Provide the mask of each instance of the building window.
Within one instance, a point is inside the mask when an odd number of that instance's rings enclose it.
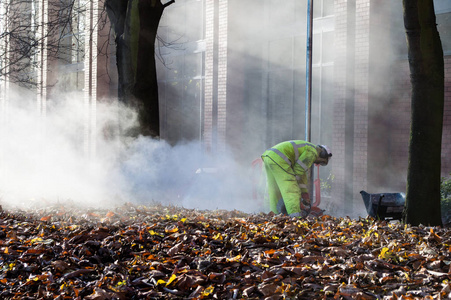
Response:
[[[182,140],[193,140],[200,139],[201,129],[201,119],[203,95],[204,69],[203,63],[205,50],[204,33],[204,23],[205,5],[203,0],[193,0],[184,2],[175,2],[163,14],[158,31],[158,41],[156,47],[157,57],[157,73],[159,86],[161,126],[161,136],[170,142],[176,142]]]
[[[434,0],[434,6],[436,14],[447,13],[451,12],[451,1],[447,0]]]
[[[87,2],[82,0],[65,0],[60,3],[61,13],[71,17],[67,19],[68,23],[62,26],[61,38],[58,51],[59,67],[59,71],[60,77],[58,86],[60,90],[68,92],[76,90],[81,91],[84,87],[84,67],[83,62],[85,58],[85,38],[86,34],[85,30],[86,14],[86,6]],[[64,21],[66,18],[62,18]]]
[[[314,1],[313,10],[313,16],[315,19],[318,18],[322,18],[332,16],[334,13],[334,0],[321,0],[317,1]]]

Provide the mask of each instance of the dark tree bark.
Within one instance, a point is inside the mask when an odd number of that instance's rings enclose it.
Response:
[[[137,109],[139,121],[139,129],[128,134],[133,135],[143,134],[147,136],[160,137],[158,89],[155,59],[155,41],[158,27],[164,8],[175,1],[162,4],[160,0],[106,0],[105,5],[116,36],[118,79],[118,94],[119,100]]]
[[[437,31],[433,0],[403,0],[404,12],[404,18],[408,47],[408,54],[411,77],[412,94],[411,103],[411,129],[409,149],[409,160],[407,180],[406,208],[404,221],[412,225],[420,224],[433,226],[441,224],[440,191],[441,157],[441,149],[444,103],[444,64],[443,51],[438,31]]]
[[[123,55],[124,42],[123,41],[123,36],[125,28],[125,22],[128,3],[128,0],[107,0],[105,3],[106,10],[113,30],[116,36],[115,40],[116,46],[116,58],[118,73],[118,96],[119,100],[124,102],[125,98],[123,84],[124,69],[122,61],[124,60]]]

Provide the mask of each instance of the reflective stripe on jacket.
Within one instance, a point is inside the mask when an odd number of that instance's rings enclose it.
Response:
[[[307,171],[317,159],[318,153],[316,149],[316,145],[302,140],[293,140],[279,143],[266,151],[262,156],[268,156],[274,158],[275,155],[283,159],[293,172],[296,177],[300,183],[300,186],[303,191],[307,188]],[[280,166],[286,170],[285,166]]]

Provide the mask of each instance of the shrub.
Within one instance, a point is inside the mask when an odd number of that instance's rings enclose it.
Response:
[[[443,177],[441,181],[441,204],[442,218],[444,225],[449,224],[451,224],[451,176],[447,178]]]

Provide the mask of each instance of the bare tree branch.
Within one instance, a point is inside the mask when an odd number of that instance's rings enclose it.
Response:
[[[164,4],[163,5],[164,8],[176,2],[174,1],[176,0],[172,0]]]
[[[40,67],[39,57],[46,51],[45,59],[59,61],[63,64],[70,64],[84,61],[84,45],[86,33],[84,27],[85,18],[89,8],[81,0],[71,0],[49,1],[47,7],[42,7],[42,2],[31,0],[9,0],[0,2],[0,77],[26,87],[31,87],[37,84],[36,79],[37,71]],[[99,28],[103,28],[108,20],[103,11],[104,16],[99,19]]]

